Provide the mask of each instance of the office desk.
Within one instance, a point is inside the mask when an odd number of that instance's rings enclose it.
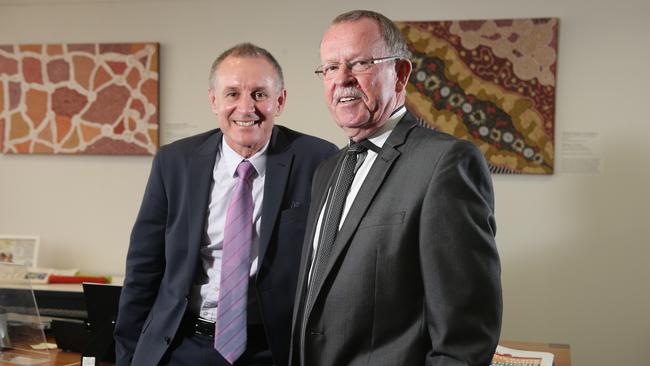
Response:
[[[32,288],[42,320],[52,316],[75,319],[85,319],[87,316],[82,284],[33,284]],[[80,354],[73,352],[65,352],[57,349],[49,351],[51,360],[52,361],[38,365],[49,366],[72,366],[81,364]],[[1,283],[0,287],[7,290],[23,290],[30,287],[20,284],[13,284]],[[113,283],[122,284],[123,278],[113,278]],[[10,364],[0,361],[0,366],[8,365]],[[101,363],[101,365],[113,365],[110,363]],[[51,336],[49,342],[55,343]]]
[[[570,353],[570,346],[566,344],[557,344],[547,343],[529,342],[507,341],[500,341],[499,344],[506,347],[521,350],[534,351],[549,352],[554,354],[554,366],[571,366]]]
[[[570,346],[565,344],[555,344],[532,342],[500,341],[499,344],[506,347],[523,350],[549,352],[554,353],[554,366],[571,366],[570,353]],[[73,366],[80,365],[80,354],[73,352],[64,352],[60,350],[51,351],[52,362],[42,365],[45,366]],[[109,363],[101,363],[101,365],[109,366],[115,364]]]
[[[549,352],[554,353],[554,366],[571,366],[570,355],[570,346],[565,344],[553,344],[533,342],[500,341],[499,344],[506,347],[523,350]],[[51,361],[40,365],[45,366],[76,366],[81,364],[80,359],[80,354],[75,352],[65,352],[59,349],[50,351]],[[106,366],[111,366],[115,364],[111,363],[107,363],[103,362],[99,365]]]
[[[50,361],[48,362],[38,364],[38,366],[77,366],[81,365],[81,354],[76,352],[66,352],[59,349],[49,350],[50,357]],[[115,364],[113,363],[103,362],[99,364],[102,366],[111,366]],[[0,361],[0,366],[9,365],[16,365],[13,363],[7,363]],[[13,351],[12,353],[16,354],[20,354],[20,351]],[[31,355],[27,353],[26,356],[28,357]],[[47,341],[53,342],[53,340],[51,339]]]
[[[57,349],[50,352],[52,360],[48,363],[38,365],[49,366],[77,366],[81,364],[80,354],[75,352],[65,352]],[[109,363],[103,362],[99,365],[106,366],[111,366],[115,363]]]

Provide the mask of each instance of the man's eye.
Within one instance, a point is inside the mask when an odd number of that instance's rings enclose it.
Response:
[[[255,100],[259,100],[263,99],[267,97],[267,94],[263,92],[255,92],[254,94],[254,98]]]
[[[370,61],[368,60],[358,60],[351,63],[351,68],[357,70],[363,70],[367,69],[370,64]]]
[[[328,74],[326,73],[333,72],[334,72],[338,70],[339,66],[338,64],[330,64],[323,66],[323,73]]]
[[[235,92],[227,92],[225,95],[226,97],[231,98],[236,97],[237,95],[237,93]]]

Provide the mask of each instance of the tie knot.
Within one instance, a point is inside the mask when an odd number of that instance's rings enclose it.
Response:
[[[347,153],[348,154],[357,154],[362,153],[368,150],[368,148],[361,143],[351,142],[351,143],[348,148]]]
[[[255,172],[255,169],[253,165],[247,160],[242,160],[244,161],[240,162],[236,170],[237,173],[239,178],[244,180],[249,181]]]

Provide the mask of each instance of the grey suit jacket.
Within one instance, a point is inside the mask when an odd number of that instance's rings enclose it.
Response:
[[[499,338],[502,310],[499,260],[494,239],[496,227],[493,212],[493,191],[489,172],[480,151],[471,143],[420,126],[408,112],[392,132],[366,178],[338,234],[322,285],[316,289],[318,295],[312,308],[304,308],[306,282],[312,255],[312,242],[319,212],[323,206],[330,178],[342,161],[343,152],[325,161],[316,172],[312,189],[312,205],[308,218],[299,275],[292,330],[291,365],[313,366],[488,365]]]

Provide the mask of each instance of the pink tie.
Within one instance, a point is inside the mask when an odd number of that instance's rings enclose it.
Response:
[[[227,212],[224,233],[223,252],[221,268],[220,290],[218,300],[214,347],[226,360],[232,364],[240,357],[246,348],[247,336],[246,332],[247,318],[247,303],[249,276],[251,267],[251,250],[253,231],[253,225],[252,221],[254,204],[252,196],[252,180],[255,170],[249,161],[243,160],[236,169],[239,179],[233,191]]]

